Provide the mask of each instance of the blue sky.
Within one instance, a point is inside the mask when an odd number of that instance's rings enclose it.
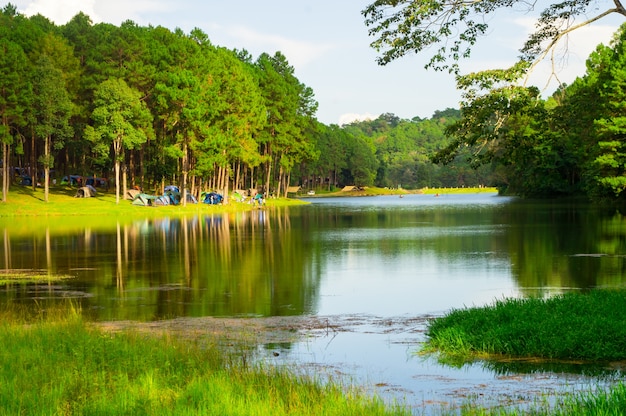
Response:
[[[214,45],[247,50],[256,58],[261,52],[274,53],[279,50],[286,56],[300,82],[312,88],[319,103],[317,119],[326,124],[342,124],[357,119],[375,118],[382,113],[392,113],[402,118],[410,119],[416,116],[428,118],[437,110],[459,107],[460,94],[456,89],[454,76],[423,69],[429,55],[412,55],[382,67],[375,62],[376,54],[369,46],[370,40],[360,12],[372,1],[363,0],[183,0],[8,0],[26,15],[41,13],[57,24],[63,24],[81,10],[95,21],[117,24],[129,19],[140,25],[164,26],[170,29],[181,28],[186,34],[196,27],[204,31]],[[481,40],[470,59],[462,64],[463,73],[484,69],[507,67],[514,62],[523,43],[534,22],[530,17],[521,13],[499,13],[492,21],[493,28],[487,37]],[[601,22],[569,39],[567,58],[559,65],[559,81],[570,82],[585,71],[584,62],[598,43],[608,43],[621,20],[615,18],[610,22]],[[547,92],[553,91],[557,84],[553,82],[546,86],[548,79],[547,63],[536,72],[531,82]]]

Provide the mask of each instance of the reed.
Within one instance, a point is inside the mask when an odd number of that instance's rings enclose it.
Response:
[[[3,414],[65,415],[80,414],[117,415],[121,414],[154,415],[218,414],[223,415],[400,415],[409,413],[403,408],[385,406],[380,400],[346,390],[333,383],[320,383],[284,370],[272,368],[233,366],[234,361],[217,348],[193,342],[174,339],[170,336],[160,338],[132,332],[106,333],[83,322],[79,310],[64,316],[42,315],[26,324],[19,314],[4,314],[0,326],[1,349],[0,354],[0,406]]]

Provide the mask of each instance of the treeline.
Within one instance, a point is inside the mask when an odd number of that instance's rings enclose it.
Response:
[[[416,117],[410,120],[401,119],[393,114],[383,114],[374,120],[355,122],[334,131],[329,141],[335,141],[343,135],[348,143],[358,143],[353,150],[347,144],[344,153],[350,155],[346,162],[350,165],[349,174],[342,178],[343,182],[394,188],[419,189],[429,187],[463,187],[492,186],[495,180],[490,166],[472,167],[468,161],[469,155],[463,150],[447,165],[435,165],[431,160],[437,152],[448,145],[450,140],[446,135],[446,130],[461,119],[461,111],[449,108],[441,111],[435,111],[431,119],[423,119]],[[319,146],[326,149],[331,143]]]
[[[82,12],[60,27],[41,15],[26,18],[9,3],[0,14],[0,138],[2,145],[3,202],[17,174],[32,176],[32,185],[43,183],[47,201],[50,180],[72,174],[110,178],[115,184],[118,197],[130,185],[157,192],[170,182],[196,193],[208,189],[256,189],[283,196],[291,183],[308,188],[375,185],[407,188],[485,184],[489,180],[465,166],[436,167],[427,156],[447,144],[444,133],[447,124],[459,118],[458,110],[437,111],[431,120],[401,120],[391,114],[341,127],[319,123],[315,117],[318,105],[311,89],[299,81],[284,55],[263,53],[255,60],[247,51],[230,50],[212,44],[207,35],[197,28],[187,34],[162,27],[141,27],[129,20],[119,26],[103,23],[95,24]]]
[[[599,45],[587,60],[586,73],[569,85],[562,85],[549,99],[542,99],[537,87],[503,86],[490,82],[484,73],[467,76],[461,81],[468,101],[463,107],[463,117],[445,132],[455,139],[432,160],[443,162],[456,158],[461,151],[470,156],[470,163],[475,166],[490,165],[497,174],[497,184],[511,193],[526,196],[586,196],[595,201],[624,202],[626,185],[626,31],[623,25],[617,32],[609,45]],[[499,71],[492,71],[489,75],[497,77]]]

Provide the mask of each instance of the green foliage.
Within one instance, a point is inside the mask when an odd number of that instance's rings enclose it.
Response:
[[[502,10],[510,9],[522,13],[530,13],[535,11],[535,4],[522,4],[505,0],[494,0],[475,2],[449,2],[437,0],[415,2],[414,0],[375,0],[361,12],[369,29],[369,35],[375,38],[371,45],[380,55],[377,59],[379,64],[384,65],[409,54],[427,51],[434,51],[425,67],[437,70],[446,70],[459,74],[459,60],[470,58],[473,46],[489,31],[489,21]],[[615,12],[626,17],[626,9],[619,1],[603,10],[599,10],[596,5],[584,0],[575,0],[549,3],[541,13],[535,29],[520,49],[521,55],[520,62],[507,71],[515,75],[520,65],[525,67],[524,72],[530,67],[530,63],[537,62],[549,54],[569,32]],[[582,23],[576,18],[583,18]]]
[[[190,34],[158,27],[142,27],[129,20],[118,26],[94,23],[82,12],[60,28],[41,16],[26,18],[9,6],[0,17],[1,61],[0,132],[7,167],[33,165],[56,169],[58,173],[111,174],[112,167],[126,166],[131,184],[148,185],[156,189],[171,180],[186,189],[188,178],[192,188],[261,188],[281,195],[290,184],[330,188],[346,185],[417,188],[444,186],[498,185],[525,196],[568,195],[583,190],[598,198],[622,198],[625,181],[621,113],[624,57],[619,34],[611,47],[601,47],[589,58],[587,75],[568,86],[563,86],[548,100],[542,100],[537,89],[512,86],[531,67],[528,58],[506,70],[493,70],[457,77],[464,94],[463,110],[448,109],[436,112],[428,119],[403,120],[389,112],[375,119],[343,126],[323,126],[314,119],[317,108],[313,90],[300,82],[283,53],[262,54],[255,60],[245,51],[232,51],[212,45],[207,35],[195,28]],[[451,5],[380,0],[363,12],[371,25],[378,25],[379,45],[415,30],[426,37],[393,44],[399,56],[417,45],[426,46],[449,35],[447,31],[459,24],[469,24],[456,43],[446,44],[433,64],[445,64],[444,55],[459,59],[484,30],[473,12],[488,14],[508,5],[499,2]],[[125,98],[114,98],[112,82],[125,83],[138,110],[125,115],[103,103],[125,103]],[[44,122],[44,103],[48,109],[57,111],[56,121]],[[442,14],[450,18],[428,28],[424,24]],[[581,11],[575,3],[564,15],[578,15]],[[552,24],[546,14],[541,21],[546,28]],[[29,141],[34,136],[50,140]],[[402,10],[413,13],[409,20]],[[103,84],[111,93],[105,97]],[[116,174],[116,186],[123,180]]]
[[[101,157],[106,157],[105,151],[112,145],[114,153],[115,173],[116,195],[118,204],[120,197],[120,164],[124,159],[124,150],[129,149],[134,149],[147,141],[152,134],[151,115],[141,98],[141,94],[128,86],[123,79],[113,78],[102,83],[94,93],[94,109],[92,115],[94,126],[87,126],[85,130],[85,137],[93,143],[93,148],[100,152]]]

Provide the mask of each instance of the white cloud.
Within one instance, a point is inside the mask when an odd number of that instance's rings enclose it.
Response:
[[[94,22],[97,18],[95,11],[95,6],[96,0],[36,0],[31,2],[20,2],[23,3],[29,3],[23,8],[18,5],[18,9],[22,9],[26,16],[30,16],[40,14],[46,17],[57,24],[65,24],[80,11],[91,17]]]
[[[168,6],[164,0],[105,0],[36,0],[30,1],[22,0],[17,2],[17,8],[27,16],[40,14],[46,17],[58,25],[64,24],[81,11],[89,16],[94,23],[105,22],[115,24],[119,24],[127,20],[134,20],[137,24],[150,24],[142,19],[145,14],[155,12],[166,12],[172,9],[172,5]]]
[[[282,36],[258,32],[244,26],[235,26],[221,29],[237,43],[245,45],[245,49],[251,52],[259,53],[264,52],[272,54],[276,51],[279,51],[285,55],[291,65],[299,69],[316,60],[334,48],[334,45],[300,41]]]
[[[339,117],[338,125],[344,125],[349,124],[356,121],[362,121],[375,120],[380,116],[369,113],[360,114],[354,113],[347,113],[343,114]]]

